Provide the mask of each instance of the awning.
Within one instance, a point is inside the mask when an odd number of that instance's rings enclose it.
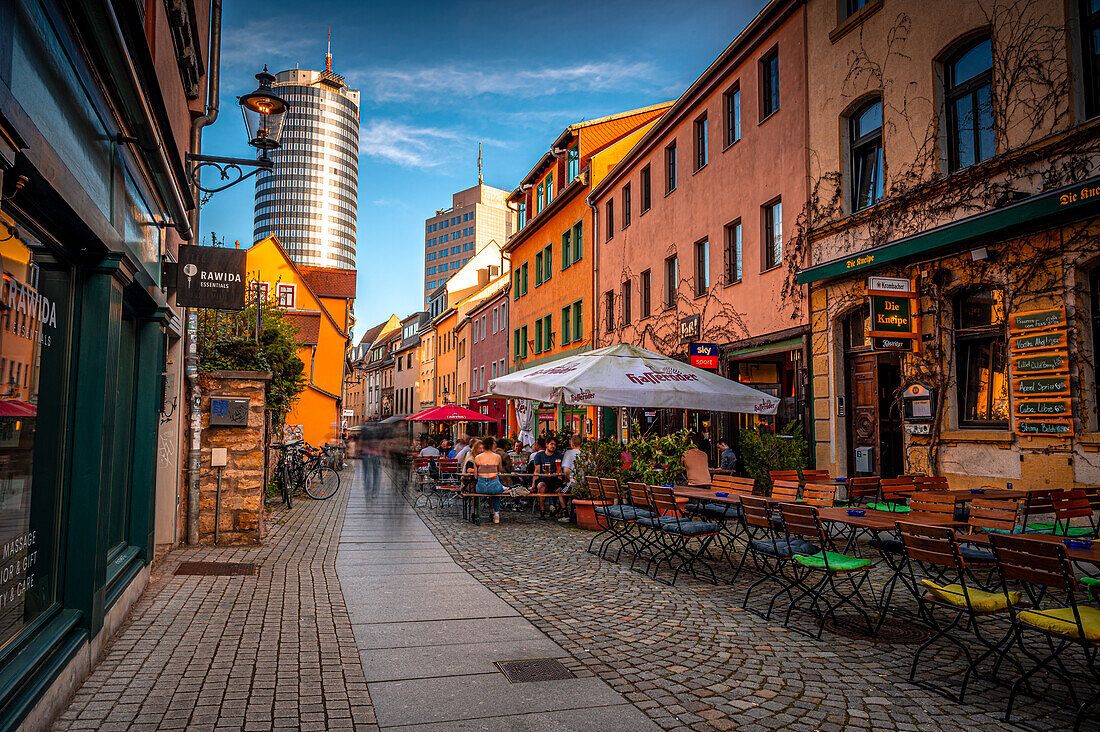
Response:
[[[30,404],[19,400],[0,400],[0,417],[11,417],[16,418],[33,417],[37,415],[37,410],[36,406]]]
[[[930,254],[948,247],[960,247],[968,243],[977,243],[983,238],[1011,229],[1014,236],[1030,232],[1058,218],[1082,217],[1100,211],[1100,176],[1081,183],[1033,196],[1023,201],[981,213],[876,247],[804,269],[797,276],[798,284],[804,284],[871,269],[889,263]]]
[[[741,359],[753,356],[762,356],[776,353],[789,351],[802,348],[803,340],[801,336],[794,337],[770,343],[733,350],[723,355],[730,360]]]

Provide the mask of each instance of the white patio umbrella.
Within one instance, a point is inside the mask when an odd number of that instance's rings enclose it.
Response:
[[[568,357],[500,377],[489,381],[488,390],[491,395],[580,406],[671,408],[761,414],[774,414],[780,402],[777,398],[707,371],[692,367],[674,359],[631,345],[619,344]]]

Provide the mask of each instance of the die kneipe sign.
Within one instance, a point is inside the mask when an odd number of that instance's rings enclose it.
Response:
[[[246,254],[244,250],[192,245],[179,245],[179,261],[176,268],[177,305],[181,306],[227,310],[240,310],[246,305]]]

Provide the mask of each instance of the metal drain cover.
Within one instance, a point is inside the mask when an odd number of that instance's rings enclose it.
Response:
[[[866,623],[857,615],[842,615],[837,619],[841,622],[826,621],[825,630],[844,637],[878,644],[895,645],[917,644],[922,643],[930,637],[931,631],[926,627],[918,623],[901,619],[888,618],[883,623],[876,637],[868,636],[866,629]]]
[[[568,679],[575,678],[574,674],[556,659],[532,659],[528,660],[506,661],[495,662],[510,683],[517,683]]]
[[[174,573],[176,575],[213,576],[250,576],[255,574],[255,563],[237,563],[190,561],[180,562]]]

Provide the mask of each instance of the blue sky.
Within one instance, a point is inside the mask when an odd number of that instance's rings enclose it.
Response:
[[[390,4],[315,0],[291,3],[226,0],[223,21],[222,105],[219,120],[204,133],[203,151],[209,155],[249,155],[236,97],[255,88],[254,74],[266,63],[270,70],[323,67],[327,27],[331,23],[334,70],[362,91],[359,171],[357,335],[395,311],[401,317],[422,308],[424,218],[449,205],[452,193],[476,184],[478,141],[482,142],[485,183],[510,191],[567,124],[676,98],[762,8],[764,0],[620,1],[587,4],[483,2],[403,2]],[[211,231],[231,244],[251,245],[254,186],[250,181],[213,197],[203,208],[200,225],[201,242],[209,245]]]

